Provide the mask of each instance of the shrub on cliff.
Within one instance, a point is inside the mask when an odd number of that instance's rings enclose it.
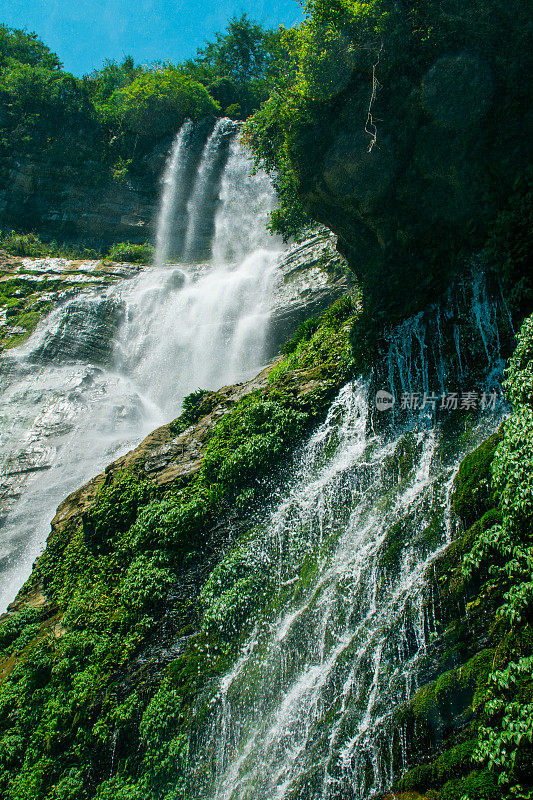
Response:
[[[475,538],[471,551],[464,557],[463,572],[466,577],[478,576],[490,564],[482,589],[483,594],[502,598],[492,633],[498,640],[498,646],[484,695],[475,760],[492,771],[498,782],[503,797],[530,798],[533,790],[533,592],[532,568],[533,560],[533,482],[531,468],[533,457],[533,402],[531,356],[533,349],[533,316],[523,323],[518,339],[518,345],[507,370],[506,392],[514,407],[513,413],[503,426],[503,439],[496,452],[492,467],[492,480],[495,494],[499,499],[501,522],[486,529],[481,528]]]

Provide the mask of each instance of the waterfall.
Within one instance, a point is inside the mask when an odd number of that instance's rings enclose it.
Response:
[[[226,384],[251,378],[265,365],[271,287],[282,246],[265,229],[275,196],[266,174],[253,175],[249,155],[235,139],[236,125],[225,119],[218,124],[206,144],[198,167],[203,138],[185,124],[176,138],[167,165],[161,203],[157,262],[162,265],[180,204],[185,209],[184,191],[190,201],[189,240],[194,248],[211,230],[213,252],[226,254],[204,264],[147,267],[135,277],[113,283],[105,289],[97,288],[80,293],[51,311],[24,345],[0,356],[0,416],[3,431],[0,443],[1,492],[0,543],[1,607],[12,601],[44,544],[55,509],[67,495],[103,469],[111,461],[140,442],[152,430],[178,416],[184,396],[198,388],[217,389]],[[251,196],[255,213],[241,218],[242,206],[234,200],[242,193]],[[240,242],[229,255],[228,236],[233,228]],[[185,188],[178,185],[185,175]]]
[[[455,524],[451,506],[454,479],[463,456],[495,430],[504,413],[501,401],[478,415],[467,436],[451,437],[445,416],[420,410],[396,419],[389,410],[391,425],[374,425],[376,375],[345,385],[332,405],[324,423],[316,430],[292,463],[290,484],[281,498],[247,536],[241,564],[232,557],[233,575],[257,575],[257,593],[263,585],[274,587],[264,611],[255,615],[252,631],[242,640],[232,668],[198,700],[200,720],[191,743],[190,795],[208,800],[346,800],[364,800],[388,792],[394,777],[407,767],[405,746],[397,716],[398,708],[437,674],[437,617],[430,570],[454,536]],[[385,363],[377,369],[382,376],[396,376],[392,386],[421,393],[432,389],[431,379],[443,371],[428,365],[427,330],[437,330],[446,306],[434,309],[431,321],[416,316],[390,332],[385,342]],[[463,311],[474,320],[471,346],[486,351],[485,378],[491,385],[495,377],[492,367],[502,363],[493,303],[481,302],[476,284]],[[450,348],[443,336],[432,343],[436,355]]]
[[[219,197],[220,183],[222,176],[222,169],[228,154],[228,147],[238,129],[238,125],[229,119],[219,119],[216,124],[211,134],[208,138],[203,151],[193,192],[187,204],[188,221],[185,239],[183,256],[185,261],[198,261],[208,256],[212,240],[214,215],[211,210],[216,207]]]
[[[156,238],[155,266],[162,268],[168,259],[173,231],[176,221],[177,211],[183,212],[183,206],[186,200],[187,185],[185,180],[187,164],[187,148],[193,127],[191,121],[186,121],[180,129],[174,140],[171,151],[165,169],[163,179],[163,188],[157,225]]]

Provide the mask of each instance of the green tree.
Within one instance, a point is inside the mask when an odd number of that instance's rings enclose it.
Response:
[[[17,62],[35,67],[39,66],[51,70],[59,70],[61,66],[58,56],[39,40],[36,34],[13,28],[0,24],[0,68],[4,68],[13,62]]]
[[[207,44],[205,48],[199,50],[197,60],[216,71],[219,75],[229,77],[241,84],[248,83],[254,79],[264,77],[270,59],[270,55],[267,49],[268,34],[260,24],[250,21],[244,13],[240,18],[234,18],[229,22],[226,33],[216,35],[215,41]]]
[[[95,103],[101,103],[106,101],[110,98],[114,91],[130,84],[147,70],[143,65],[136,65],[132,56],[125,56],[120,63],[115,60],[110,60],[106,59],[102,68],[92,72],[84,78],[88,90]]]
[[[116,118],[131,132],[147,136],[163,135],[175,131],[186,118],[195,119],[219,112],[219,106],[211,97],[204,86],[183,76],[176,69],[168,68],[164,70],[142,74],[127,86],[116,90],[110,97],[109,108]]]

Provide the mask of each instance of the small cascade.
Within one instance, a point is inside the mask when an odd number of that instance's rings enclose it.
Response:
[[[186,262],[195,261],[201,261],[211,256],[211,248],[214,229],[214,218],[219,199],[220,186],[230,144],[238,129],[237,123],[225,118],[218,120],[204,147],[193,191],[187,205],[188,220],[183,253],[183,257]]]
[[[486,278],[479,264],[473,263],[465,276],[457,281],[443,301],[426,312],[421,312],[385,332],[380,348],[381,367],[376,370],[376,388],[385,388],[399,401],[402,397],[439,398],[454,393],[460,398],[463,392],[475,392],[479,395],[499,389],[504,365],[503,344],[511,340],[513,333],[503,298],[495,302],[488,291]]]
[[[392,388],[420,394],[431,391],[432,381],[441,374],[444,388],[453,380],[446,354],[456,357],[453,323],[443,334],[445,309],[435,309],[428,317],[416,316],[389,332],[384,360],[373,376],[343,387],[324,422],[312,435],[290,470],[292,477],[279,502],[249,534],[240,561],[231,560],[232,574],[253,575],[256,594],[265,593],[266,610],[255,615],[253,630],[243,640],[233,666],[199,701],[200,720],[191,743],[190,794],[202,800],[363,800],[384,795],[408,761],[398,710],[420,687],[435,678],[437,613],[430,575],[433,566],[456,532],[451,502],[455,476],[463,456],[497,428],[504,412],[501,399],[479,411],[467,439],[451,436],[443,418],[415,408],[410,415],[396,417],[388,410],[389,425],[376,425],[375,388],[385,376],[392,376]],[[470,346],[485,352],[485,364],[476,364],[488,387],[502,377],[498,305],[490,302],[480,285],[464,293],[461,314],[471,319]],[[224,594],[217,604],[216,619],[223,619]],[[235,602],[228,588],[228,603]]]
[[[167,262],[173,242],[172,252],[176,250],[176,241],[183,238],[184,221],[188,188],[186,177],[188,161],[187,157],[193,125],[190,121],[186,121],[180,129],[174,140],[171,151],[166,164],[162,184],[163,188],[156,234],[155,266],[161,268]]]

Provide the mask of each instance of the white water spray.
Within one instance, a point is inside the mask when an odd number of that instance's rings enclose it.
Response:
[[[451,504],[455,474],[464,455],[497,427],[503,412],[500,405],[480,415],[467,441],[452,434],[424,409],[397,419],[389,410],[376,426],[369,391],[377,376],[370,381],[346,385],[332,405],[325,423],[317,429],[293,465],[291,482],[282,499],[263,521],[256,518],[243,548],[231,554],[226,589],[208,612],[224,627],[226,601],[229,622],[237,617],[232,606],[237,595],[230,579],[232,574],[253,579],[257,597],[266,590],[266,608],[255,617],[253,630],[246,638],[240,629],[229,632],[234,640],[245,640],[233,668],[198,702],[202,714],[210,707],[212,716],[201,718],[191,743],[190,793],[199,800],[295,800],[305,798],[365,800],[384,795],[407,764],[405,738],[395,713],[421,686],[432,679],[438,630],[430,575],[432,567],[452,539],[455,524]],[[435,308],[431,324],[419,314],[389,332],[379,376],[390,381],[391,391],[428,391],[432,379],[450,380],[449,363],[443,359],[446,341],[428,335],[433,330],[440,334],[443,309]],[[491,385],[501,358],[496,306],[476,288],[464,296],[462,310],[472,321],[472,347],[481,348],[486,357],[485,378]]]
[[[301,796],[335,800],[348,796],[362,800],[388,790],[395,769],[401,768],[401,755],[393,757],[393,709],[413,695],[436,623],[427,579],[431,565],[449,542],[454,530],[450,511],[451,485],[463,452],[442,463],[440,431],[423,420],[390,434],[377,435],[368,431],[367,385],[345,386],[332,406],[327,419],[309,441],[296,467],[293,486],[246,550],[256,562],[255,574],[271,569],[277,584],[277,610],[255,626],[234,668],[220,681],[213,719],[199,754],[213,753],[214,784],[192,783],[197,797],[218,800],[286,800]],[[493,429],[496,420],[487,414],[473,435],[473,444]],[[410,450],[409,465],[401,464]]]

